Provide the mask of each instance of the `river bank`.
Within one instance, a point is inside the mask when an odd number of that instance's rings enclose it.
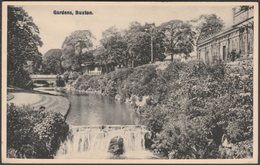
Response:
[[[57,87],[53,90],[58,93],[62,93],[68,95],[72,94],[73,95],[88,95],[90,94],[103,96],[107,96],[118,102],[123,103],[124,103],[133,107],[134,108],[139,108],[147,105],[152,99],[153,98],[149,95],[140,96],[133,94],[132,94],[128,97],[123,96],[122,94],[118,94],[114,95],[108,92],[108,93],[105,92],[101,90],[98,90],[94,88],[83,89],[81,88],[75,88],[75,84],[71,84],[73,85],[68,85],[65,87]]]

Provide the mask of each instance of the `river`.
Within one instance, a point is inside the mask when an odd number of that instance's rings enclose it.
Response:
[[[70,101],[71,105],[69,114],[68,115],[66,120],[69,124],[74,125],[130,125],[137,125],[138,123],[138,119],[135,112],[134,111],[131,107],[130,105],[126,105],[125,103],[121,103],[107,96],[103,96],[95,94],[90,94],[86,95],[69,95],[68,97]]]
[[[123,147],[124,153],[120,155],[120,159],[134,159],[153,158],[153,154],[145,149],[145,134],[149,133],[144,126],[139,126],[138,117],[134,110],[131,106],[124,103],[121,103],[112,98],[95,94],[87,94],[85,95],[68,95],[71,105],[69,112],[66,119],[67,122],[70,126],[72,134],[65,143],[62,144],[55,158],[62,158],[68,159],[72,158],[83,159],[110,159],[114,157],[108,151],[110,147],[112,139],[123,139]]]

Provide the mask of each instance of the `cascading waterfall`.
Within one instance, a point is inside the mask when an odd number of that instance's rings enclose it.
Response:
[[[145,149],[145,134],[148,133],[144,126],[128,125],[109,125],[105,126],[71,126],[71,136],[68,137],[67,141],[64,142],[57,153],[56,158],[95,158],[102,159],[111,158],[111,153],[108,152],[110,144],[112,139],[117,138],[123,138],[123,148],[124,152],[123,156],[126,158],[137,158],[141,156],[147,155],[147,151]]]

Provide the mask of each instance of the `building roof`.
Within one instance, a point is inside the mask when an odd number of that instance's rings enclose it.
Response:
[[[224,29],[224,30],[217,33],[213,35],[208,35],[208,38],[207,36],[202,39],[201,38],[198,42],[199,45],[205,43],[207,43],[207,41],[211,41],[211,40],[219,37],[236,29],[232,27],[231,27]]]
[[[231,27],[226,28],[226,29],[215,34],[208,37],[204,37],[204,38],[198,41],[198,45],[201,45],[206,44],[212,40],[223,36],[226,35],[226,34],[236,30],[240,27],[239,25],[243,24],[243,23],[248,21],[252,19],[253,19],[253,17],[249,17],[251,18],[248,18],[236,24],[231,26]]]
[[[206,44],[214,39],[216,39],[228,34],[229,34],[232,32],[237,30],[242,27],[248,27],[248,22],[252,21],[252,26],[253,24],[253,14],[250,12],[254,11],[250,9],[253,9],[253,6],[241,6],[233,8],[233,24],[232,26],[225,29],[224,30],[212,35],[211,34],[202,38],[198,40],[198,46]],[[239,15],[243,14],[244,12],[244,15],[240,16]],[[238,22],[234,20],[236,20],[237,17]]]

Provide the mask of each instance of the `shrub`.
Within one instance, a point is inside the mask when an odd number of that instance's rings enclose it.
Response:
[[[252,144],[244,142],[252,139],[252,80],[251,67],[243,68],[243,72],[240,72],[241,65],[231,68],[221,63],[211,66],[206,66],[195,61],[190,62],[189,64],[174,62],[167,67],[161,74],[166,82],[168,89],[165,93],[164,99],[159,102],[157,106],[141,109],[141,121],[155,134],[152,138],[153,143],[150,148],[162,157],[178,159],[197,158],[220,158],[223,153],[219,148],[222,142],[222,137],[225,133],[229,137],[229,141],[235,145],[239,145],[234,152],[241,156],[233,156],[235,157],[244,158],[252,154]]]
[[[245,140],[247,141],[243,141],[236,144],[231,148],[228,148],[220,147],[220,157],[226,159],[235,159],[248,158],[252,158],[253,148],[252,149],[253,141],[251,140]]]
[[[8,105],[7,114],[7,141],[8,157],[25,158],[53,158],[59,148],[60,144],[66,139],[69,129],[68,125],[67,125],[63,116],[59,113],[54,113],[52,112],[35,110],[29,107],[19,107],[12,105]]]
[[[132,74],[130,74],[124,82],[124,90],[125,90],[131,95],[135,95],[141,97],[143,96],[152,94],[153,89],[151,88],[152,86],[151,81],[157,77],[156,73],[155,66],[149,66],[145,67],[140,67],[136,68]]]

